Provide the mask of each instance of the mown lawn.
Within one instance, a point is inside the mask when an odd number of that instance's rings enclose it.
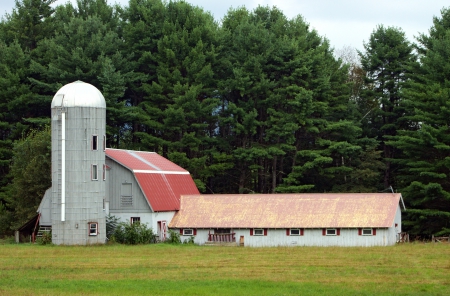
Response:
[[[340,295],[450,295],[450,244],[407,244],[390,247],[356,248],[331,247],[325,248],[300,247],[258,248],[179,246],[163,244],[139,246],[110,245],[85,247],[75,246],[45,246],[25,244],[21,245],[0,245],[0,295],[93,295],[97,294],[114,295],[271,295],[305,295],[309,294]]]

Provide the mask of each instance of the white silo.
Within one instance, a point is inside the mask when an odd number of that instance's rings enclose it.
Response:
[[[105,184],[104,176],[105,164],[105,147],[106,104],[102,94],[97,88],[90,84],[78,81],[66,85],[59,89],[53,98],[51,106],[52,122],[52,227],[52,240],[53,244],[80,245],[104,243],[106,239],[106,226],[104,210]]]

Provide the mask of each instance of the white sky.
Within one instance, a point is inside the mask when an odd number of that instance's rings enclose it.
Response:
[[[330,40],[331,47],[338,49],[348,46],[363,50],[363,41],[367,41],[370,35],[377,25],[400,27],[406,34],[409,41],[414,42],[418,33],[427,33],[432,24],[433,16],[440,16],[440,10],[444,7],[450,7],[450,1],[441,0],[335,0],[228,0],[186,0],[192,4],[201,7],[205,10],[211,12],[217,20],[221,20],[230,7],[236,8],[242,6],[252,10],[259,5],[277,6],[289,19],[301,14],[307,22],[323,36]],[[14,0],[0,0],[0,15],[11,12],[15,4]],[[128,0],[108,0],[109,3],[128,4]],[[57,0],[56,4],[61,4],[70,1],[75,4],[76,0]]]

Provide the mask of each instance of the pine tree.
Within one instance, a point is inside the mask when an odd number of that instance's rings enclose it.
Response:
[[[420,55],[420,62],[414,63],[411,79],[408,83],[402,105],[405,109],[403,129],[399,131],[397,136],[390,137],[388,144],[402,151],[404,156],[395,160],[401,167],[400,186],[408,209],[406,213],[404,224],[408,232],[419,236],[440,235],[450,235],[450,131],[449,127],[450,105],[450,9],[443,9],[440,17],[435,17],[428,35],[423,34],[418,38],[419,44],[418,51]]]
[[[407,40],[404,33],[401,29],[390,27],[386,28],[380,24],[372,33],[368,42],[364,44],[365,52],[360,52],[362,68],[366,74],[366,89],[361,95],[360,106],[371,106],[372,109],[367,111],[363,120],[368,137],[375,137],[381,144],[381,150],[383,150],[383,157],[385,162],[384,187],[395,186],[393,172],[396,168],[392,166],[391,159],[397,157],[397,152],[395,148],[385,144],[385,136],[394,136],[397,130],[402,128],[400,119],[404,113],[400,103],[402,99],[401,91],[402,85],[406,80],[409,65],[414,59],[412,52],[412,46]]]

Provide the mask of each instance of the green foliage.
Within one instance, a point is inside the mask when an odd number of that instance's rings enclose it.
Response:
[[[109,215],[106,216],[106,236],[108,240],[111,240],[113,237],[117,227],[119,225],[120,221],[120,219],[119,218],[109,214]]]
[[[404,224],[407,231],[414,235],[426,236],[437,235],[449,235],[450,211],[450,164],[449,160],[450,134],[449,124],[450,112],[450,87],[448,83],[450,76],[448,69],[450,65],[450,9],[443,9],[440,17],[434,18],[433,25],[429,31],[429,35],[422,34],[418,39],[419,44],[420,61],[412,65],[413,72],[404,91],[405,99],[402,104],[406,114],[402,119],[404,128],[398,131],[397,135],[389,138],[388,144],[402,151],[403,155],[393,160],[400,168],[398,178],[400,182],[400,189],[403,194],[408,211],[404,217]]]
[[[156,237],[153,233],[153,230],[146,225],[147,224],[142,224],[138,222],[132,224],[124,222],[116,224],[115,230],[113,235],[114,241],[123,244],[133,245],[142,244],[148,244],[156,242]]]
[[[47,245],[52,244],[52,235],[51,231],[46,231],[44,232],[43,232],[41,237],[39,237],[36,239],[36,243],[40,245]]]
[[[170,244],[181,244],[182,242],[181,243],[180,233],[169,229],[168,232],[168,236],[164,242]]]
[[[386,137],[395,136],[397,132],[405,127],[401,118],[406,114],[402,103],[403,97],[402,89],[404,84],[407,79],[411,64],[415,61],[415,57],[412,52],[414,48],[406,38],[404,33],[401,29],[392,27],[385,28],[384,26],[380,25],[373,31],[368,42],[364,44],[365,52],[360,52],[362,68],[366,74],[366,88],[362,91],[359,105],[362,106],[361,119],[367,137],[374,138],[381,143],[380,149],[383,151],[383,156],[385,164],[385,170],[383,180],[384,188],[391,186],[396,187],[395,179],[391,172],[399,169],[392,164],[391,159],[398,157],[401,152],[391,146],[385,144]],[[368,115],[363,118],[364,114],[367,110],[364,106],[372,106]]]
[[[190,237],[184,240],[183,243],[184,244],[191,245],[195,244],[195,236],[190,236]]]
[[[10,174],[13,181],[8,187],[9,194],[6,198],[6,207],[11,213],[11,220],[9,226],[11,230],[15,230],[24,223],[36,215],[36,211],[46,190],[51,186],[51,138],[50,127],[46,126],[43,130],[33,130],[25,137],[14,143],[12,164]]]

